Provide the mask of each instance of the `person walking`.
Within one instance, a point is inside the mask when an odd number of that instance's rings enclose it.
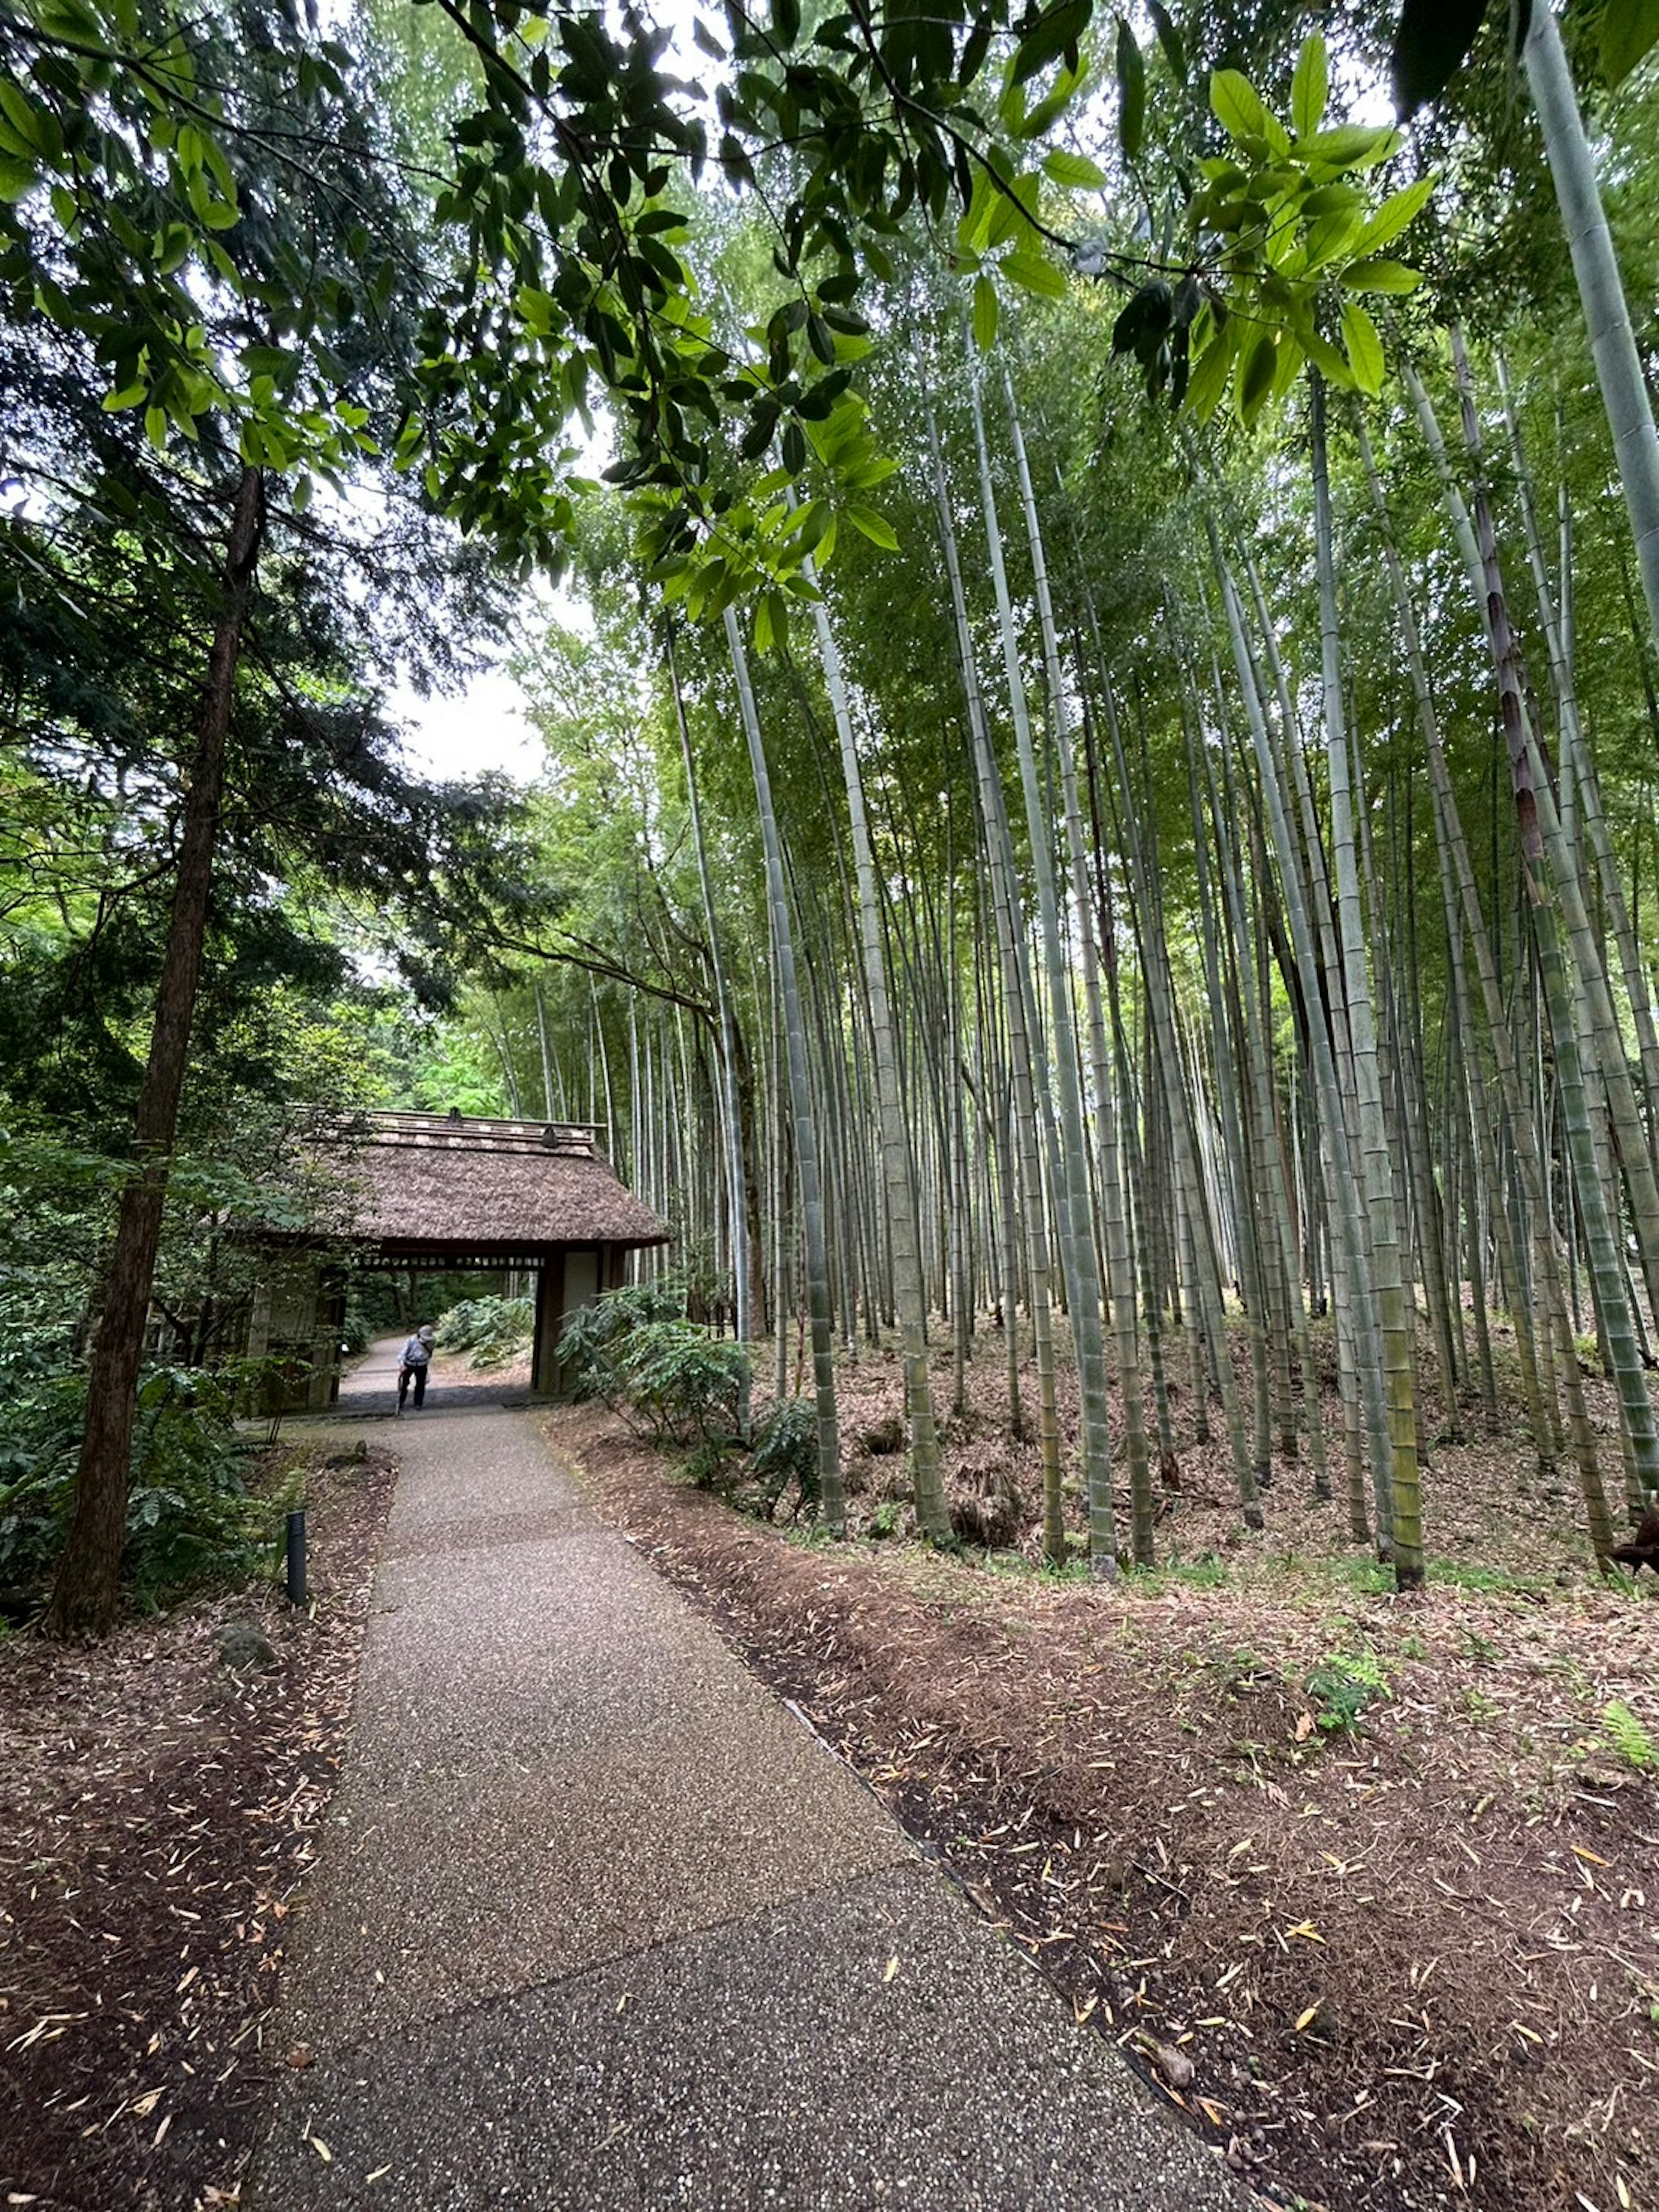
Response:
[[[428,1368],[435,1332],[431,1325],[422,1325],[406,1342],[402,1352],[398,1381],[398,1412],[402,1413],[412,1383],[414,1409],[420,1410],[423,1405]]]

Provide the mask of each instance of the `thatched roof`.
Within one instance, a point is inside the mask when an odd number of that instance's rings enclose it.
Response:
[[[346,1233],[352,1243],[377,1245],[386,1258],[424,1257],[455,1253],[526,1261],[551,1245],[611,1243],[633,1247],[667,1242],[668,1231],[620,1182],[605,1159],[592,1126],[387,1112],[368,1117],[368,1139],[351,1164],[355,1218]]]

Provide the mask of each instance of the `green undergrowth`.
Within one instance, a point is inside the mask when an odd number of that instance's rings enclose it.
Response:
[[[509,1364],[530,1346],[534,1332],[534,1302],[527,1296],[513,1298],[493,1296],[463,1300],[445,1313],[437,1330],[437,1344],[442,1351],[469,1351],[473,1369],[487,1371]]]
[[[268,1438],[239,1430],[236,1419],[247,1379],[241,1366],[214,1370],[157,1366],[140,1382],[121,1579],[126,1597],[141,1611],[160,1610],[196,1590],[243,1583],[268,1573],[294,1485],[288,1476],[272,1477]],[[41,1378],[9,1405],[0,1440],[0,1613],[19,1620],[33,1617],[43,1602],[67,1532],[84,1409],[84,1380],[78,1374]]]

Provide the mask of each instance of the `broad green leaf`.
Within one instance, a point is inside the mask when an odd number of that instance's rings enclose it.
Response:
[[[1004,187],[995,192],[986,241],[988,248],[997,247],[1017,237],[1035,246],[1038,234],[1030,219],[1038,211],[1042,180],[1036,172],[1029,172],[1011,178]]]
[[[1609,85],[1616,87],[1630,74],[1659,40],[1659,0],[1604,0],[1600,15],[1600,54],[1602,75]]]
[[[38,173],[33,162],[0,153],[0,203],[14,203],[22,198],[35,183]]]
[[[1057,0],[1039,19],[1034,27],[1021,39],[1013,64],[1012,81],[1022,85],[1075,46],[1086,27],[1091,10],[1091,0]]]
[[[1400,134],[1393,129],[1344,124],[1297,140],[1294,149],[1295,155],[1306,161],[1344,170],[1364,169],[1389,158],[1400,147]]]
[[[1350,290],[1402,295],[1416,289],[1423,280],[1421,271],[1388,258],[1374,258],[1352,264],[1342,272],[1342,283]]]
[[[1345,390],[1353,389],[1354,380],[1346,361],[1335,347],[1313,330],[1310,323],[1298,325],[1296,333],[1297,342],[1305,357],[1332,385]]]
[[[1468,52],[1488,10],[1488,0],[1403,0],[1392,56],[1392,76],[1397,111],[1408,121],[1421,106],[1437,99]]]
[[[1301,374],[1304,357],[1298,335],[1289,330],[1281,330],[1277,335],[1278,354],[1271,394],[1272,401],[1276,404],[1285,398]]]
[[[1272,389],[1279,363],[1279,350],[1275,333],[1265,329],[1258,331],[1250,343],[1239,369],[1237,403],[1241,417],[1247,425],[1255,422]]]
[[[891,525],[877,511],[856,503],[849,503],[843,511],[846,518],[871,542],[885,550],[895,551],[899,550],[899,540]]]
[[[1251,137],[1267,137],[1270,118],[1261,99],[1248,79],[1238,70],[1224,70],[1212,72],[1210,85],[1210,101],[1212,112],[1236,142]]]
[[[1139,156],[1144,133],[1146,93],[1145,63],[1133,33],[1127,19],[1119,18],[1116,44],[1116,67],[1120,95],[1120,139],[1125,158],[1132,162]]]
[[[1380,337],[1369,313],[1355,301],[1345,301],[1340,312],[1344,343],[1356,386],[1369,398],[1376,396],[1382,388],[1385,373],[1385,362]]]
[[[1053,182],[1066,187],[1078,189],[1097,189],[1105,185],[1107,179],[1104,171],[1089,158],[1064,149],[1055,148],[1044,155],[1042,165],[1044,171]]]
[[[1352,210],[1337,211],[1321,217],[1311,225],[1304,241],[1302,270],[1310,274],[1351,252],[1356,228],[1356,215]]]
[[[988,351],[994,341],[998,325],[998,301],[995,289],[987,277],[981,276],[975,280],[973,290],[972,324],[974,343],[980,352]]]
[[[1420,179],[1387,198],[1361,231],[1354,244],[1357,254],[1363,256],[1373,255],[1402,234],[1431,198],[1438,179],[1432,175]]]
[[[313,489],[313,479],[308,473],[301,473],[296,480],[292,496],[292,507],[296,513],[304,513],[311,504]]]
[[[1024,141],[1042,137],[1085,88],[1090,76],[1086,60],[1080,58],[1078,70],[1065,69],[1060,72],[1049,93],[1025,116],[1014,134]]]
[[[1197,362],[1187,388],[1187,404],[1200,421],[1208,422],[1224,395],[1235,357],[1237,325],[1230,321],[1226,326],[1216,332]]]
[[[1159,41],[1172,73],[1178,82],[1185,82],[1187,64],[1184,44],[1169,14],[1159,0],[1147,0],[1148,11],[1152,16]]]
[[[1066,295],[1066,276],[1055,265],[1039,254],[1018,248],[1006,255],[999,264],[1005,276],[1024,290],[1041,297],[1060,301]]]
[[[15,82],[0,76],[0,118],[6,127],[0,145],[4,150],[21,155],[41,155],[55,161],[64,152],[62,135],[54,116],[31,100]]]
[[[1001,197],[989,172],[981,170],[975,177],[969,206],[958,223],[957,243],[960,249],[979,252],[987,243],[996,201]]]
[[[152,447],[159,452],[165,449],[167,441],[167,418],[166,410],[159,405],[152,404],[147,408],[144,424],[146,437]]]
[[[1292,126],[1298,138],[1305,138],[1316,132],[1324,115],[1328,98],[1328,65],[1325,40],[1316,32],[1304,41],[1294,73],[1291,94]]]

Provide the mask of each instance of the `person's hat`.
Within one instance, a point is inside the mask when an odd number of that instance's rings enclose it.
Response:
[[[428,1324],[419,1328],[418,1334],[422,1340],[429,1342],[434,1340],[435,1333],[434,1328]]]

